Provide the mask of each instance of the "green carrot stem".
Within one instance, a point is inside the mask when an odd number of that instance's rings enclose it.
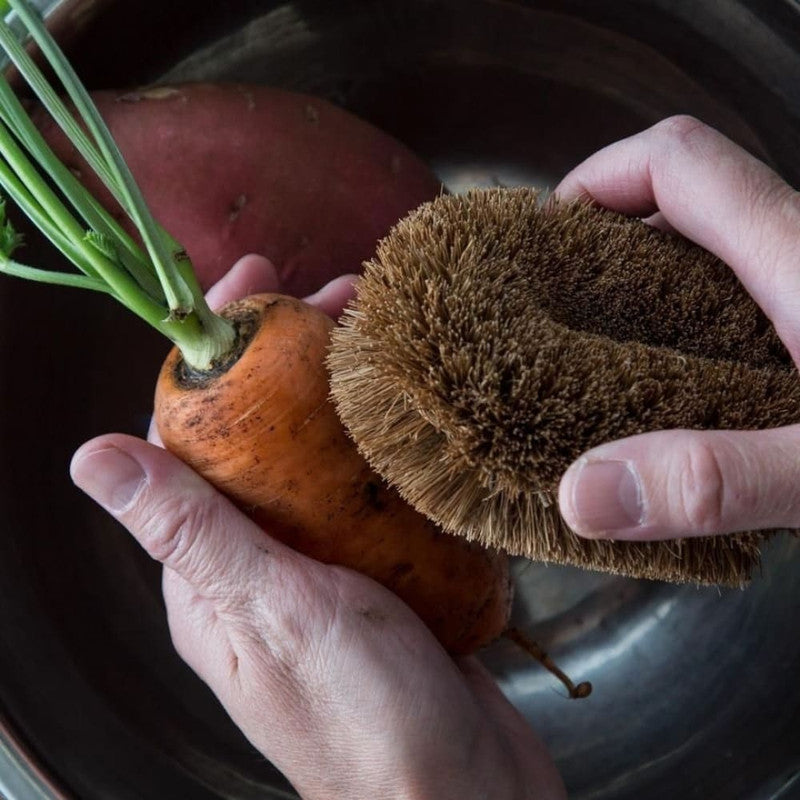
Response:
[[[56,92],[49,84],[41,71],[22,45],[18,42],[13,31],[7,23],[0,21],[0,45],[34,92],[45,108],[88,164],[113,194],[117,192],[115,181],[97,150]]]
[[[37,206],[57,230],[66,238],[81,239],[86,231],[66,209],[63,204],[24,155],[4,126],[0,125],[0,150],[7,164],[7,170],[4,170],[8,183],[13,186],[12,174],[19,179],[19,197],[23,188],[31,199],[35,198]]]
[[[152,259],[168,303],[171,316],[178,318],[191,313],[194,306],[194,296],[178,270],[170,269],[175,254],[170,251],[162,231],[150,214],[140,190],[133,177],[106,125],[72,67],[47,31],[37,13],[33,11],[25,0],[10,0],[11,7],[15,10],[59,78],[92,136],[125,210],[136,226]],[[37,92],[38,82],[31,87]],[[51,92],[44,92],[49,99]],[[35,75],[38,70],[30,72]]]
[[[199,370],[208,369],[233,349],[236,335],[231,323],[210,311],[185,250],[153,218],[108,129],[75,72],[27,0],[0,0],[0,11],[12,8],[41,50],[68,93],[89,135],[81,128],[5,22],[0,22],[0,45],[59,126],[105,184],[133,222],[145,245],[146,254],[55,156],[4,79],[0,76],[0,183],[8,194],[64,255],[84,274],[78,275],[39,269],[14,261],[10,256],[19,239],[0,208],[0,271],[22,278],[106,292],[176,343],[188,364]],[[31,157],[51,182],[45,180]]]
[[[134,292],[140,294],[138,286],[128,274],[117,269],[111,260],[103,255],[97,248],[87,244],[85,229],[80,226],[42,179],[9,137],[4,128],[0,125],[0,150],[7,160],[0,159],[0,182],[5,190],[27,215],[62,253],[90,278],[100,278],[107,286],[109,291],[119,298],[128,297]],[[141,297],[132,302],[132,308],[148,322],[161,324],[163,316],[163,307],[145,297]]]
[[[91,278],[85,275],[45,270],[28,266],[13,260],[0,256],[0,272],[31,281],[74,287],[109,293],[110,291],[106,284],[101,280]]]
[[[92,228],[114,238],[117,242],[120,256],[126,268],[140,285],[155,299],[163,299],[163,293],[150,264],[142,250],[107,210],[102,207],[85,189],[69,169],[58,160],[52,158],[52,152],[39,131],[30,119],[6,80],[0,74],[0,117],[18,143],[22,144],[38,165],[48,173],[59,190],[88,225]]]

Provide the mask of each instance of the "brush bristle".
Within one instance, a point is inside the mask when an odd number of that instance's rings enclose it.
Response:
[[[757,563],[765,531],[651,543],[588,541],[570,531],[558,512],[556,494],[559,478],[570,463],[590,447],[637,433],[664,428],[763,428],[800,421],[800,382],[789,357],[768,321],[721,261],[683,239],[619,215],[580,204],[559,204],[528,189],[496,189],[438,198],[400,222],[379,246],[334,337],[329,357],[332,393],[341,418],[366,458],[408,501],[448,531],[537,560],[664,580],[737,585],[744,583]]]

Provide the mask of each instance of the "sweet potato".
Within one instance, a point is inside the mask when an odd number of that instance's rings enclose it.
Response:
[[[102,91],[91,94],[156,218],[186,249],[204,286],[214,283],[241,256],[252,251],[269,257],[278,269],[284,292],[298,297],[310,293],[338,274],[359,271],[363,261],[371,257],[377,241],[407,212],[441,191],[437,177],[402,144],[365,122],[323,100],[261,86],[191,84],[122,92]],[[35,108],[31,115],[58,157],[73,169],[87,188],[123,222],[123,214],[57,126],[41,108]]]

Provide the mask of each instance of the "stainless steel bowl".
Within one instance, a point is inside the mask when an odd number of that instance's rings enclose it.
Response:
[[[715,125],[773,164],[796,185],[800,171],[800,8],[787,0],[570,0],[543,2],[462,0],[240,2],[69,0],[41,4],[91,87],[131,85],[157,80],[230,79],[263,82],[323,95],[386,128],[430,160],[451,189],[498,184],[553,185],[568,168],[599,147],[675,112],[690,112]],[[181,663],[171,648],[159,592],[159,571],[115,525],[72,488],[67,478],[68,456],[84,438],[111,429],[144,432],[154,377],[165,348],[148,330],[95,297],[6,281],[0,285],[0,435],[0,608],[0,793],[12,800],[59,797],[180,799],[293,797],[283,778],[250,748],[201,682]],[[762,573],[747,591],[682,588],[519,562],[516,617],[575,678],[594,682],[594,696],[582,702],[568,701],[550,676],[505,642],[489,648],[484,657],[507,693],[549,743],[574,799],[687,798],[759,799],[800,797],[800,698],[795,680],[800,664],[800,564],[798,540],[782,536],[768,548]],[[48,254],[31,243],[28,258],[47,261]]]

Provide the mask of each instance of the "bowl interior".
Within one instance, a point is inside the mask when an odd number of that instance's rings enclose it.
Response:
[[[795,180],[795,107],[787,100],[800,60],[763,18],[748,26],[737,2],[717,21],[710,2],[695,16],[682,17],[665,3],[439,1],[253,3],[57,3],[52,16],[54,27],[69,25],[68,45],[90,88],[122,87],[154,81],[227,80],[267,83],[327,97],[384,128],[429,160],[450,190],[497,185],[551,186],[592,151],[674,113],[692,113],[722,130]],[[145,434],[156,372],[167,348],[156,336],[100,298],[8,281],[0,289],[0,368],[7,381],[0,397],[1,504],[5,529],[0,546],[0,599],[5,610],[0,668],[0,709],[43,768],[71,793],[82,798],[256,798],[294,796],[285,780],[247,744],[204,686],[173,653],[164,617],[159,571],[120,529],[71,486],[66,473],[71,452],[86,438],[112,429]],[[574,798],[772,797],[797,774],[800,703],[790,678],[800,665],[798,540],[779,536],[768,548],[762,573],[746,592],[676,587],[518,561],[515,621],[535,636],[574,678],[595,683],[590,699],[571,703],[548,675],[509,643],[498,642],[483,655],[506,692],[548,742]],[[53,263],[52,253],[31,238],[25,255],[31,263]],[[778,52],[782,76],[769,83],[765,66]],[[159,45],[165,30],[175,34],[168,49]]]

